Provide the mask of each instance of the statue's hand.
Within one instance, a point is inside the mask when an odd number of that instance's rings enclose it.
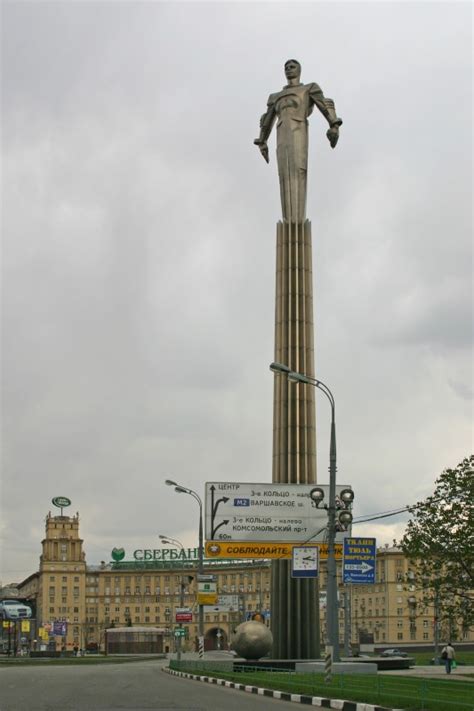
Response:
[[[334,148],[336,145],[338,141],[339,137],[339,128],[338,126],[334,126],[330,128],[329,128],[326,134],[332,148]]]
[[[269,156],[268,147],[266,142],[261,140],[262,139],[254,139],[254,144],[258,146],[261,153],[261,154],[267,163],[269,163]]]

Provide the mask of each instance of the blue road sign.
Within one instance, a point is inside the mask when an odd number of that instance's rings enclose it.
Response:
[[[344,539],[343,554],[343,582],[355,584],[370,584],[375,583],[376,555],[376,538],[353,538],[349,537]]]

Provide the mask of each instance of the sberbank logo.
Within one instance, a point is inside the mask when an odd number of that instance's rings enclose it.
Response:
[[[112,550],[111,554],[114,561],[118,562],[122,560],[125,556],[125,550],[122,546],[122,548],[118,548],[114,547]]]

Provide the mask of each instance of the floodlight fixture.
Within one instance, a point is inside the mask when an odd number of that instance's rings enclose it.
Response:
[[[346,488],[344,490],[343,488],[339,494],[339,497],[343,503],[346,507],[347,508],[350,506],[354,499],[354,493],[352,489]]]
[[[310,492],[310,497],[317,507],[321,504],[323,500],[325,495],[324,490],[320,487],[314,487]]]
[[[344,510],[339,513],[338,518],[339,522],[344,528],[346,531],[352,522],[353,518],[353,517],[350,511],[344,509]]]

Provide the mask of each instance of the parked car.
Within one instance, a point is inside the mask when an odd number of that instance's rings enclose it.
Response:
[[[382,651],[380,656],[385,657],[393,657],[397,656],[406,658],[409,655],[405,652],[404,652],[397,648],[391,648],[383,651]]]
[[[11,620],[31,618],[32,614],[31,608],[16,600],[7,599],[0,601],[0,616],[6,620],[10,619]]]

